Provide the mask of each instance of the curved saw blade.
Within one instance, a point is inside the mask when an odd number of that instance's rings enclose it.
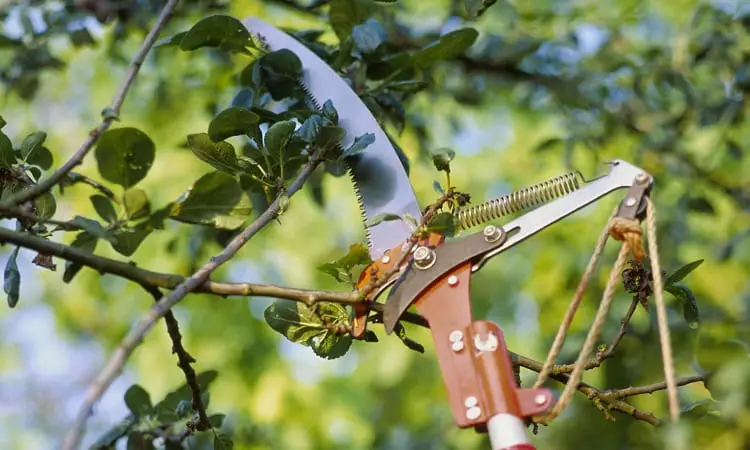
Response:
[[[330,99],[339,113],[339,126],[345,130],[346,134],[341,143],[342,148],[346,148],[359,136],[369,133],[374,134],[376,140],[361,153],[346,160],[363,217],[365,222],[383,213],[394,213],[402,216],[407,213],[420,220],[421,212],[411,184],[394,148],[370,111],[348,84],[324,61],[296,39],[282,31],[256,18],[247,18],[244,23],[250,32],[256,35],[272,51],[287,49],[296,54],[302,62],[303,72],[301,83],[313,102],[319,107]],[[373,259],[380,258],[384,252],[404,242],[411,232],[407,224],[400,221],[385,221],[371,227],[365,226],[370,254]]]

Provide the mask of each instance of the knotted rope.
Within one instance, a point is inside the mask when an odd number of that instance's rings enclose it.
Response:
[[[614,297],[614,291],[629,252],[639,261],[646,256],[643,247],[641,223],[636,220],[617,217],[615,209],[599,239],[585,272],[571,301],[540,373],[533,387],[539,388],[546,380],[562,347],[565,338],[595,268],[602,254],[609,236],[623,243],[606,285],[603,296],[592,325],[587,335],[572,372],[556,405],[549,413],[537,419],[538,422],[549,423],[566,409],[575,394],[592,350],[601,333]],[[660,337],[665,376],[669,398],[670,414],[673,420],[677,420],[679,413],[671,347],[665,308],[663,298],[663,282],[659,265],[654,208],[651,200],[647,198],[647,222],[650,257],[652,268]]]

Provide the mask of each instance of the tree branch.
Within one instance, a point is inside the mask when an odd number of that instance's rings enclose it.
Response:
[[[89,387],[84,402],[79,411],[75,422],[69,431],[64,442],[63,450],[71,450],[77,448],[84,430],[87,419],[91,414],[94,406],[114,380],[121,372],[129,356],[150,330],[154,327],[155,323],[190,292],[204,284],[210,274],[233,257],[257,232],[281,214],[281,204],[282,194],[277,197],[262,214],[238,235],[218,254],[214,256],[196,272],[176,286],[172,292],[158,302],[141,318],[124,338],[99,374]],[[321,161],[321,156],[319,150],[313,156],[284,194],[289,198],[297,192]]]
[[[166,327],[173,344],[172,353],[178,354],[178,366],[183,372],[185,376],[186,382],[190,389],[192,394],[192,406],[198,415],[198,422],[195,428],[200,431],[206,430],[212,428],[205,406],[202,399],[200,387],[197,381],[196,374],[191,365],[197,361],[190,355],[182,344],[182,337],[179,328],[179,323],[171,310],[164,315]],[[147,285],[141,285],[152,296],[157,304],[163,296],[162,292],[157,288]]]
[[[144,40],[140,48],[131,61],[130,67],[118,91],[114,97],[111,104],[105,111],[103,120],[97,127],[90,132],[86,140],[66,162],[48,177],[43,179],[37,184],[30,188],[24,190],[0,203],[0,208],[8,208],[34,199],[46,192],[56,185],[60,183],[73,168],[82,163],[84,157],[88,154],[100,137],[110,126],[113,121],[117,120],[126,97],[147,55],[153,46],[160,32],[178,4],[179,0],[169,0],[162,10],[153,27]]]
[[[606,397],[610,397],[615,399],[619,399],[634,396],[653,393],[657,391],[666,389],[666,381],[655,383],[648,385],[611,390],[606,391],[602,395]],[[694,375],[696,376],[691,376],[679,378],[675,381],[677,386],[684,386],[690,384],[704,381],[704,376]]]

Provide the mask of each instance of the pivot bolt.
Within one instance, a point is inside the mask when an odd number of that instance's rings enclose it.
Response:
[[[628,207],[630,207],[635,206],[636,202],[636,199],[632,197],[628,197],[625,201],[625,205]]]
[[[415,251],[413,256],[415,265],[418,269],[424,270],[428,269],[433,266],[436,261],[435,252],[431,249],[427,247],[419,246]]]
[[[389,263],[391,259],[390,256],[386,255],[382,257],[381,261],[383,264],[387,264]]]
[[[484,238],[487,242],[492,243],[499,241],[505,234],[504,230],[493,225],[489,225],[484,228],[483,233]]]
[[[637,174],[635,179],[637,183],[643,184],[647,182],[649,178],[647,174],[643,172],[642,172],[638,174]]]
[[[481,409],[477,406],[473,406],[475,407],[468,408],[466,412],[466,415],[467,419],[471,420],[475,420],[479,418],[480,417],[482,413]]]

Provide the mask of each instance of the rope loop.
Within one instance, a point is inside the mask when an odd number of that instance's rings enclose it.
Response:
[[[609,235],[616,240],[626,243],[636,259],[641,260],[646,256],[643,246],[642,234],[643,234],[640,222],[634,219],[629,219],[618,217],[614,217],[610,225]]]

